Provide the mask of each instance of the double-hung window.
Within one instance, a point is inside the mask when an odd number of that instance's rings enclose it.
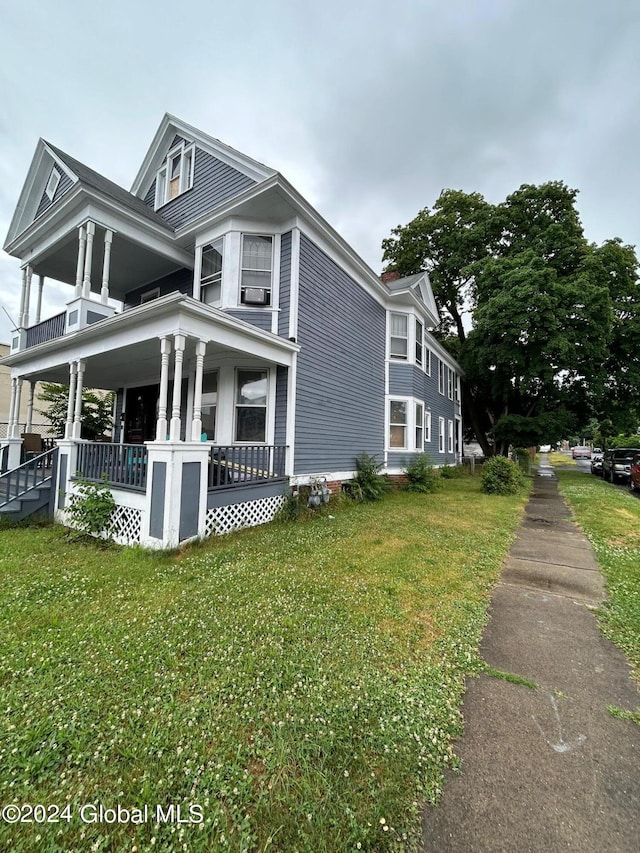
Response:
[[[193,144],[189,145],[182,142],[170,151],[165,161],[158,171],[156,179],[156,190],[155,205],[156,209],[190,189],[193,185],[195,157],[195,149]]]
[[[439,417],[439,452],[444,454],[445,450],[445,417]]]
[[[427,411],[425,414],[425,443],[431,443],[431,412]]]
[[[407,449],[408,420],[408,405],[406,401],[394,400],[389,400],[389,447],[396,449]]]
[[[222,237],[212,243],[204,246],[202,250],[200,281],[200,300],[211,305],[220,304],[221,298],[222,266],[223,250],[223,239]]]
[[[439,394],[444,395],[445,393],[445,365],[443,361],[439,360],[438,385]]]
[[[389,354],[392,359],[404,360],[408,360],[408,315],[405,314],[391,313],[390,318],[390,343]]]
[[[448,398],[452,401],[454,398],[454,390],[455,376],[455,372],[449,368],[448,371]]]
[[[262,443],[266,441],[266,419],[268,375],[267,370],[258,370],[238,369],[236,377],[235,428],[235,442]]]
[[[453,454],[454,448],[454,424],[452,420],[448,420],[448,452]]]
[[[416,319],[415,322],[415,358],[416,364],[422,367],[424,362],[424,328],[422,323]]]
[[[424,404],[416,401],[415,406],[415,450],[422,453],[424,449]]]
[[[244,234],[242,240],[241,277],[240,280],[241,304],[267,306],[271,304],[273,250],[273,236],[252,235]]]

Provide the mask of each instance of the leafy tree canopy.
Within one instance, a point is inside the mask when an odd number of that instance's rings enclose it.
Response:
[[[614,238],[597,247],[586,240],[575,204],[578,193],[561,182],[549,182],[539,186],[523,185],[498,205],[491,205],[479,194],[444,189],[432,210],[425,208],[406,226],[398,226],[383,243],[383,261],[403,276],[427,269],[441,311],[440,336],[456,334],[458,357],[465,371],[464,414],[486,452],[506,452],[507,446],[553,442],[595,416],[599,420],[610,418],[617,429],[628,429],[628,421],[636,422],[640,408],[640,295],[635,249]]]
[[[84,389],[82,396],[82,438],[89,440],[97,440],[110,430],[112,422],[113,398],[113,392],[103,394],[91,389]],[[42,391],[37,398],[41,401],[48,403],[48,408],[39,411],[50,423],[55,431],[56,437],[64,437],[67,414],[69,386],[55,383],[46,383],[42,384]]]

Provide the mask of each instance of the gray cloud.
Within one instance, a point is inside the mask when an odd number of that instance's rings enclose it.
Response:
[[[197,0],[180,10],[167,0],[114,1],[101,9],[73,0],[44,5],[36,0],[10,0],[4,4],[0,46],[0,231],[5,235],[38,137],[42,136],[125,186],[129,186],[164,111],[169,111],[282,172],[377,271],[380,267],[380,243],[394,225],[408,221],[424,206],[432,206],[444,186],[479,191],[498,202],[522,183],[561,179],[581,190],[578,203],[588,238],[599,241],[613,235],[635,244],[640,236],[640,217],[635,203],[640,187],[636,148],[639,135],[640,11],[635,0],[612,0],[607,4],[586,4],[580,0],[452,0],[404,0],[385,2],[302,4],[288,0],[230,5]],[[0,256],[0,302],[17,313],[19,270],[15,259]],[[9,325],[0,311],[0,341],[8,338]]]

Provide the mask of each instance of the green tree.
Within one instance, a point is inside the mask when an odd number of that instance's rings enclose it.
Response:
[[[89,440],[95,440],[101,437],[112,428],[113,392],[99,393],[92,389],[84,389],[82,396],[82,438]],[[55,432],[56,437],[64,437],[67,414],[69,386],[55,383],[44,383],[37,399],[48,404],[46,409],[38,410],[51,424]]]
[[[405,276],[423,269],[429,271],[435,295],[457,337],[457,355],[465,370],[463,401],[465,417],[488,455],[492,439],[497,453],[505,453],[510,443],[517,446],[558,440],[593,416],[617,407],[617,420],[632,407],[631,420],[637,416],[639,320],[637,262],[633,249],[613,239],[598,247],[586,241],[575,204],[577,192],[558,181],[537,186],[523,185],[500,204],[492,206],[479,195],[445,189],[431,212],[427,207],[407,226],[396,228],[383,244],[383,259]],[[471,308],[473,320],[465,326],[462,315]]]

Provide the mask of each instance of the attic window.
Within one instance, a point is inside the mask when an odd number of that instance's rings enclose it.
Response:
[[[195,149],[194,144],[186,145],[183,141],[177,146],[171,149],[157,174],[155,205],[156,209],[192,188],[194,175]]]
[[[61,176],[57,169],[54,167],[51,173],[46,187],[45,192],[48,198],[52,201],[54,197],[55,193],[60,182]]]

